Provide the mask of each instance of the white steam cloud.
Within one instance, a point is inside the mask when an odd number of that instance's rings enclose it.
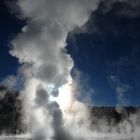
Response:
[[[96,124],[92,129],[90,122],[89,112],[86,105],[76,99],[75,87],[76,85],[71,76],[70,73],[74,63],[71,57],[67,52],[66,47],[66,41],[68,33],[73,30],[77,26],[82,26],[88,19],[91,12],[96,9],[99,0],[18,0],[14,4],[14,8],[18,9],[18,15],[27,20],[27,24],[16,37],[12,42],[12,49],[10,52],[11,56],[17,57],[19,61],[22,65],[19,69],[19,73],[18,78],[20,82],[22,82],[24,87],[22,91],[24,111],[24,122],[25,122],[33,140],[76,140],[97,138],[101,139],[110,136],[110,139],[119,139],[118,133],[125,134],[119,136],[124,139],[132,136],[136,137],[135,140],[139,139],[138,132],[140,129],[140,122],[138,118],[139,114],[133,115],[127,119],[115,126],[112,121],[110,126],[106,119],[99,120],[97,117]],[[127,87],[122,86],[117,86],[116,91],[118,93],[120,98],[127,91]],[[8,85],[12,80],[15,85],[16,77],[8,77]],[[98,132],[102,132],[102,134],[98,134]]]
[[[74,63],[71,57],[67,54],[65,46],[66,46],[66,40],[68,32],[73,30],[75,26],[82,26],[88,19],[89,15],[91,11],[96,9],[97,4],[98,0],[31,0],[18,0],[16,3],[17,9],[20,9],[20,13],[21,17],[28,19],[27,24],[12,42],[13,49],[10,51],[11,55],[17,57],[22,65],[21,70],[23,75],[22,75],[25,79],[23,92],[24,98],[25,121],[28,126],[34,140],[67,140],[78,139],[79,135],[81,137],[85,137],[88,131],[87,129],[89,125],[88,120],[88,112],[85,105],[76,100],[73,85],[73,81],[70,73]]]

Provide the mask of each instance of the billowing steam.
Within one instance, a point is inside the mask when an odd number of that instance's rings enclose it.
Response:
[[[126,135],[132,133],[137,134],[140,129],[140,125],[138,115],[129,116],[128,120],[125,120],[116,126],[113,122],[108,122],[105,117],[99,121],[97,117],[96,123],[92,128],[90,125],[90,118],[88,109],[84,104],[76,99],[75,87],[76,85],[73,80],[70,73],[74,63],[71,57],[67,52],[66,47],[66,42],[67,36],[70,31],[73,31],[76,26],[82,26],[87,21],[90,14],[97,6],[98,0],[18,0],[14,3],[14,7],[20,16],[20,18],[24,18],[27,20],[27,24],[12,42],[12,49],[10,53],[12,56],[17,57],[19,61],[22,65],[19,69],[19,73],[23,83],[24,87],[22,91],[24,100],[23,104],[24,108],[24,121],[26,124],[33,140],[75,140],[91,138],[106,137],[111,132],[110,138],[119,138],[118,133],[126,134],[120,137],[128,137],[133,135]],[[121,98],[127,87],[122,86],[117,86],[116,90],[119,94]],[[118,107],[116,110],[121,114],[123,109],[122,109]],[[10,79],[8,83],[14,80],[15,82],[15,77]],[[102,132],[103,133],[99,135],[98,132]]]
[[[95,9],[97,4],[97,0],[31,0],[17,0],[16,5],[17,9],[20,9],[20,16],[27,19],[27,24],[12,42],[13,49],[10,51],[11,55],[17,57],[22,65],[20,69],[22,71],[22,75],[25,79],[23,92],[24,98],[25,121],[31,132],[34,140],[71,140],[76,138],[85,136],[88,130],[87,129],[89,124],[88,121],[88,113],[85,105],[76,100],[73,85],[74,84],[70,73],[74,63],[71,57],[67,54],[66,45],[66,40],[68,32],[73,30],[75,26],[80,26],[84,24],[88,19],[90,12]]]

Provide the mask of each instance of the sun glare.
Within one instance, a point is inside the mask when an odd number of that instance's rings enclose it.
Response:
[[[60,88],[59,89],[59,94],[57,100],[58,104],[59,104],[61,109],[65,112],[67,110],[71,107],[73,101],[73,97],[72,86],[70,84],[66,84],[68,85],[65,85]]]
[[[73,91],[73,87],[71,83],[68,83],[62,86],[63,87],[58,88],[58,96],[56,97],[55,98],[52,94],[51,96],[52,91],[53,93],[54,87],[53,85],[47,86],[47,89],[50,96],[49,95],[49,100],[51,101],[55,101],[59,104],[60,108],[63,112],[63,113],[69,111],[71,107],[74,100]]]

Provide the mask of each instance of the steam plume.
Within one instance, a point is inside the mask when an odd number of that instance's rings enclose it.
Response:
[[[65,139],[70,140],[78,137],[81,131],[85,133],[82,129],[82,125],[84,125],[84,128],[88,127],[88,123],[85,126],[84,122],[88,122],[88,115],[86,108],[83,104],[77,101],[73,92],[73,81],[70,72],[74,64],[72,58],[67,54],[65,46],[66,46],[66,40],[68,32],[73,30],[75,26],[80,26],[84,24],[88,19],[90,12],[96,8],[97,4],[97,0],[30,0],[18,0],[16,3],[17,9],[20,9],[20,16],[27,19],[27,24],[12,42],[13,49],[10,52],[13,56],[17,57],[22,65],[21,69],[22,75],[25,79],[23,92],[24,94],[24,98],[25,120],[31,130],[33,139],[38,140],[51,140],[49,139],[61,140]],[[71,131],[68,127],[73,127],[73,130],[75,130],[80,126],[78,132]]]
[[[95,133],[94,134],[88,129],[90,125],[89,118],[89,113],[85,105],[77,100],[74,91],[74,83],[70,73],[74,63],[72,59],[65,48],[66,44],[66,40],[68,32],[72,31],[75,26],[82,26],[88,19],[89,15],[91,11],[96,9],[98,0],[28,0],[18,0],[15,4],[20,13],[20,18],[24,18],[27,19],[27,24],[12,42],[13,49],[9,52],[14,56],[17,57],[19,61],[22,65],[20,68],[20,76],[22,76],[24,84],[23,92],[24,104],[23,102],[25,113],[24,120],[27,125],[33,139],[36,140],[77,140],[82,138],[93,137],[100,137],[100,135]],[[107,137],[111,131],[111,138],[118,138],[118,131],[122,132],[124,137],[128,136],[129,133],[134,132],[136,139],[138,139],[136,134],[138,134],[140,124],[136,121],[139,121],[137,114],[132,116],[130,115],[128,119],[123,121],[118,126],[114,126],[114,124],[108,125],[107,119],[99,120],[97,117],[97,121],[99,124],[94,132],[102,132],[106,134],[101,134]],[[123,85],[115,90],[120,93],[120,97],[126,91],[122,90]]]

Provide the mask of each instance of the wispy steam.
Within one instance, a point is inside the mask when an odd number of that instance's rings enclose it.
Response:
[[[118,104],[124,106],[128,105],[127,104],[127,100],[126,102],[124,98],[125,94],[129,91],[130,88],[131,90],[131,86],[120,81],[121,80],[117,78],[119,77],[112,75],[111,75],[109,79],[111,80],[112,84],[115,89],[118,99]]]

